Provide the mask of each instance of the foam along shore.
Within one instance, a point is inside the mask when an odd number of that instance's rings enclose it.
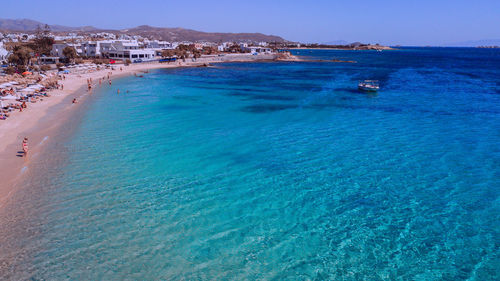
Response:
[[[94,88],[99,83],[99,79],[110,74],[110,80],[122,76],[133,75],[141,71],[145,71],[150,69],[201,66],[211,63],[230,62],[246,62],[278,59],[276,54],[261,54],[257,55],[245,54],[230,54],[222,56],[208,56],[199,58],[195,60],[191,59],[169,63],[150,62],[130,65],[126,66],[118,64],[112,68],[82,67],[64,74],[64,81],[62,75],[57,76],[57,83],[63,87],[47,91],[48,96],[39,96],[35,103],[26,102],[27,107],[23,108],[21,113],[18,109],[9,112],[9,117],[5,120],[0,120],[0,211],[10,197],[16,190],[15,186],[22,177],[24,170],[30,169],[30,165],[35,159],[46,143],[51,141],[51,133],[67,119],[68,113],[72,112],[77,105],[70,102],[75,98],[80,102],[85,100],[87,92],[87,82],[91,80]],[[22,139],[28,137],[29,149],[28,158],[20,154]],[[38,83],[43,84],[48,81],[44,79]],[[4,100],[3,104],[8,104],[10,100]]]

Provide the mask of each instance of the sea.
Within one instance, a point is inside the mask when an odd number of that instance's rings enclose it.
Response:
[[[389,51],[293,50],[305,62],[266,62],[214,64],[210,67],[150,70],[141,77],[124,77],[95,90],[80,106],[81,110],[64,126],[64,132],[47,140],[45,154],[29,167],[29,176],[9,207],[9,250],[0,254],[11,257],[1,279],[14,280],[500,280],[500,49],[456,48],[406,48]],[[357,83],[366,79],[378,80],[381,88],[377,93],[358,92]]]

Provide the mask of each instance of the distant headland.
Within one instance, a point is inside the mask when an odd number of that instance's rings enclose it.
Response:
[[[336,50],[374,50],[378,51],[387,50],[395,50],[394,48],[377,44],[366,44],[358,42],[354,42],[356,43],[338,45],[322,44],[302,44],[298,43],[294,45],[288,45],[287,47],[290,49],[315,49]]]

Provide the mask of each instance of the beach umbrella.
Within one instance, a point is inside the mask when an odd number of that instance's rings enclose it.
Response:
[[[32,73],[33,72],[26,71],[21,74],[23,75],[31,75]]]

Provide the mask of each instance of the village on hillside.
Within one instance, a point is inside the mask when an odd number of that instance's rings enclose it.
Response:
[[[63,35],[51,33],[49,26],[38,28],[33,34],[23,33],[0,33],[0,60],[7,73],[21,73],[37,66],[54,65],[72,62],[77,63],[87,60],[98,63],[113,61],[122,61],[126,63],[137,63],[158,60],[163,58],[176,59],[198,58],[202,55],[222,55],[226,53],[248,53],[253,54],[270,53],[278,46],[270,47],[270,42],[190,42],[186,41],[178,42],[169,42],[151,38],[146,38],[139,35],[116,34],[107,32],[90,33],[86,34],[68,33]]]

